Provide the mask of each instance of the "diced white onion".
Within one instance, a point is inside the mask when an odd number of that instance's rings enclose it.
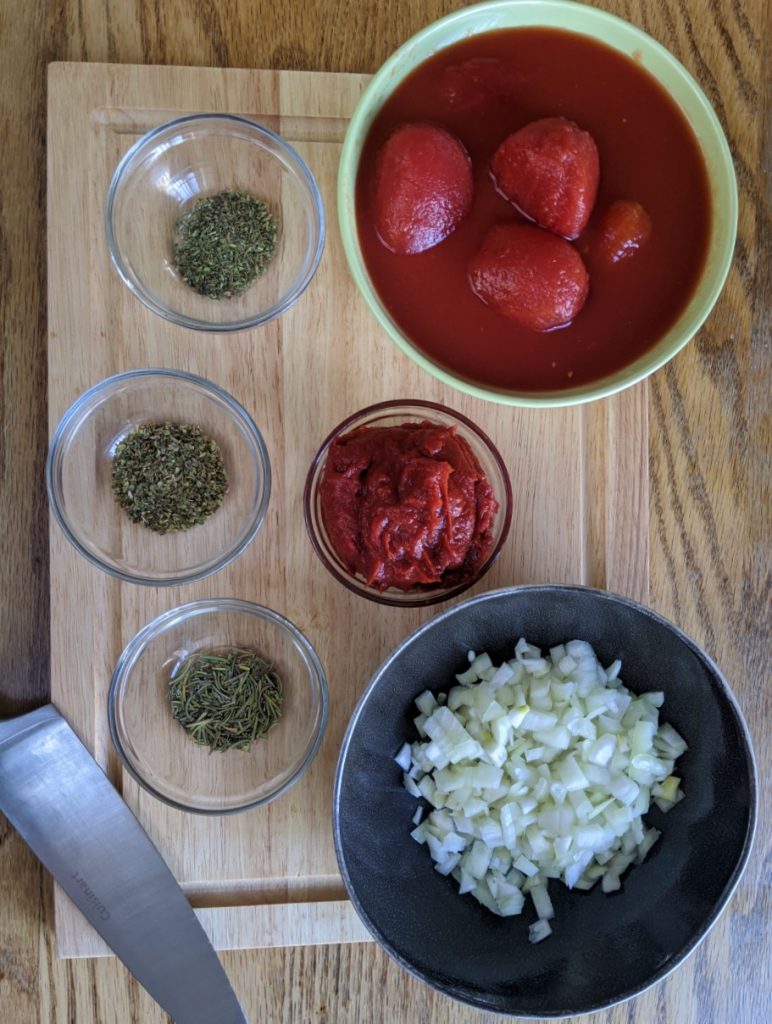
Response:
[[[539,868],[524,856],[520,855],[513,863],[514,867],[528,877],[531,877],[538,874]]]
[[[405,773],[403,776],[403,783],[408,792],[414,797],[419,798],[423,795],[417,784],[411,776]]]
[[[534,905],[538,919],[547,920],[554,918],[554,910],[545,884],[539,884],[533,886],[530,891],[530,895]]]
[[[429,690],[425,690],[415,701],[415,703],[421,713],[427,716],[431,715],[434,710],[437,706],[438,702],[434,695]]]
[[[410,770],[412,761],[410,744],[405,743],[396,756],[395,760],[405,773]]]
[[[543,919],[539,919],[529,927],[529,934],[528,938],[530,943],[536,943],[547,938],[552,934],[552,930],[547,920]]]
[[[529,892],[538,918],[528,931],[532,943],[549,937],[554,912],[547,889],[549,878],[560,878],[568,888],[588,890],[600,880],[604,893],[620,889],[622,875],[632,863],[641,863],[661,834],[654,828],[644,829],[643,818],[652,803],[667,811],[683,798],[679,777],[673,774],[676,760],[688,747],[671,725],[658,722],[664,695],[656,690],[637,696],[622,684],[618,659],[603,669],[589,643],[575,640],[552,647],[547,655],[521,638],[511,659],[496,666],[488,654],[469,651],[469,667],[446,694],[424,691],[416,700],[419,741],[404,744],[396,756],[407,791],[432,805],[425,819],[421,805],[413,816],[412,838],[427,847],[439,873],[453,876],[462,894],[470,894],[494,913],[505,917],[522,913]]]

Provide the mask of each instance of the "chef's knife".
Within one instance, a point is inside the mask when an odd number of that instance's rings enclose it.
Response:
[[[0,808],[79,909],[149,993],[178,1024],[246,1024],[246,1020],[216,954],[175,878],[141,826],[63,716],[50,704],[25,715],[0,722]]]

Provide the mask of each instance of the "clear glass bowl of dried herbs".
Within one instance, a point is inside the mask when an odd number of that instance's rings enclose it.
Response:
[[[204,814],[226,814],[265,804],[287,790],[307,771],[319,748],[328,717],[328,691],[325,672],[312,644],[290,620],[272,609],[246,601],[223,599],[192,602],[165,612],[138,631],[122,653],[111,680],[108,699],[108,716],[113,742],[128,772],[155,797],[179,809]]]
[[[180,117],[147,133],[129,148],[114,171],[107,197],[104,223],[112,262],[124,283],[151,311],[183,327],[212,332],[244,331],[268,322],[289,309],[309,285],[321,259],[325,238],[325,213],[318,185],[309,167],[296,149],[274,132],[246,118],[227,114],[205,114]]]
[[[66,537],[84,557],[106,572],[125,581],[160,586],[191,582],[217,572],[240,554],[253,539],[264,521],[271,491],[270,461],[263,438],[249,413],[235,398],[216,384],[186,372],[167,369],[143,369],[112,376],[86,391],[64,414],[50,446],[46,470],[50,507]]]

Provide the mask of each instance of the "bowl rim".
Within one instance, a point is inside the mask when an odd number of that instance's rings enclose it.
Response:
[[[532,408],[555,408],[577,405],[611,396],[644,380],[670,361],[694,338],[711,313],[724,286],[732,264],[738,224],[738,197],[736,176],[729,145],[719,119],[699,84],[673,53],[633,23],[592,5],[571,0],[489,0],[457,10],[428,24],[403,43],[381,66],[362,93],[346,132],[340,158],[336,194],[339,229],[350,272],[372,315],[400,350],[423,369],[442,382],[462,392],[487,401],[510,406]],[[474,34],[473,19],[495,12],[519,8],[526,13],[529,9],[553,13],[561,21],[526,20],[519,27],[558,27],[567,32],[586,35],[614,49],[619,49],[604,38],[574,24],[576,18],[628,36],[661,62],[680,83],[703,114],[717,158],[716,176],[725,181],[726,191],[721,193],[720,208],[726,220],[726,242],[719,245],[715,239],[716,204],[713,208],[714,223],[705,260],[715,244],[720,251],[712,276],[712,284],[703,301],[700,312],[689,317],[677,342],[659,350],[667,335],[630,365],[600,379],[567,390],[502,392],[464,378],[430,358],[408,340],[381,303],[367,272],[359,245],[355,214],[351,214],[359,160],[354,151],[369,129],[374,113],[370,106],[383,89],[390,93],[394,83],[400,84],[411,71],[400,71],[400,64],[411,56],[410,52],[450,26],[471,22],[467,36]],[[443,42],[422,57],[420,63],[451,44]],[[699,284],[678,320],[685,318],[699,289]],[[671,92],[656,73],[646,68],[664,90]],[[677,96],[670,96],[690,123]],[[701,139],[693,128],[698,146],[705,157]]]
[[[233,561],[248,547],[263,525],[268,509],[272,486],[270,459],[262,434],[247,410],[222,387],[203,377],[182,370],[167,368],[143,368],[114,374],[91,386],[74,401],[60,419],[48,448],[45,469],[45,477],[49,506],[55,520],[66,538],[87,561],[105,573],[124,582],[155,587],[170,587],[198,581],[219,571]],[[109,391],[122,381],[132,382],[151,377],[161,377],[196,385],[224,404],[253,446],[262,479],[260,499],[254,512],[251,525],[238,545],[205,568],[161,578],[131,573],[109,564],[84,546],[59,502],[55,480],[57,466],[61,466],[61,444],[70,427],[79,425],[79,418],[86,418],[89,414],[88,406],[101,394]],[[86,416],[80,417],[85,408]]]
[[[131,639],[122,652],[111,677],[107,700],[108,723],[113,744],[125,769],[143,789],[164,804],[185,812],[212,817],[231,815],[262,806],[276,799],[294,785],[311,765],[318,752],[325,734],[329,716],[329,689],[326,673],[315,648],[301,630],[289,619],[272,609],[254,602],[233,598],[210,598],[188,602],[161,613],[141,628]],[[200,615],[223,611],[231,611],[249,614],[270,622],[289,637],[302,652],[310,669],[312,683],[319,695],[319,716],[313,741],[305,755],[282,785],[265,796],[236,806],[220,809],[199,807],[176,800],[160,792],[141,775],[129,758],[120,737],[117,721],[116,706],[119,689],[128,679],[133,668],[149,642],[171,627]]]
[[[303,493],[303,510],[307,534],[316,555],[332,576],[352,593],[381,605],[406,608],[427,607],[452,599],[479,583],[498,559],[510,533],[513,511],[513,498],[511,481],[507,467],[497,447],[489,436],[469,417],[441,403],[423,399],[406,398],[376,402],[348,416],[329,432],[311,461],[306,477]],[[504,495],[494,495],[503,513],[503,522],[500,536],[482,567],[474,577],[447,590],[429,591],[404,592],[407,596],[398,598],[357,583],[354,578],[345,574],[329,559],[320,542],[312,510],[317,490],[313,482],[318,470],[322,470],[331,443],[354,424],[383,411],[394,410],[395,414],[400,408],[423,409],[441,413],[460,423],[475,434],[490,454],[500,474],[504,488]]]
[[[362,693],[351,715],[341,745],[335,774],[332,809],[333,836],[337,861],[347,893],[360,919],[369,932],[390,957],[417,979],[446,995],[451,995],[394,951],[375,923],[370,919],[353,887],[344,855],[340,821],[340,800],[346,761],[357,725],[371,694],[380,684],[383,676],[402,652],[440,621],[461,613],[468,607],[516,594],[559,593],[586,593],[613,604],[621,604],[653,620],[674,634],[708,670],[717,682],[719,691],[733,712],[739,729],[749,781],[749,812],[742,850],[723,892],[695,937],[642,984],[618,997],[579,1010],[550,1012],[544,1011],[537,1015],[515,1011],[493,1010],[454,990],[451,997],[475,1008],[529,1020],[552,1019],[571,1019],[578,1015],[600,1012],[610,1009],[644,993],[675,971],[701,944],[723,913],[737,888],[748,864],[757,829],[759,788],[758,770],[750,731],[737,698],[717,665],[706,652],[674,623],[647,606],[626,596],[609,591],[577,584],[524,584],[484,592],[443,610],[419,626],[400,642],[375,671]]]
[[[249,330],[272,321],[292,307],[309,286],[318,268],[325,246],[327,225],[324,204],[318,184],[306,161],[292,145],[275,132],[256,121],[241,115],[221,112],[201,112],[181,116],[168,121],[145,133],[133,143],[116,166],[109,185],[104,210],[104,227],[111,261],[120,278],[129,290],[147,308],[165,320],[178,326],[206,333],[223,334]],[[178,127],[211,121],[244,126],[259,137],[270,141],[282,154],[284,159],[307,189],[316,229],[316,241],[310,261],[303,276],[295,286],[262,312],[236,320],[215,322],[189,316],[173,309],[160,301],[130,274],[116,239],[114,224],[115,207],[118,194],[136,157],[160,136]]]

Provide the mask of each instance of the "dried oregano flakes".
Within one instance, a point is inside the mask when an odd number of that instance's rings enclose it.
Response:
[[[278,233],[276,220],[263,200],[239,190],[222,190],[216,194],[200,199],[177,221],[173,243],[173,264],[183,280],[199,294],[212,299],[232,298],[244,292],[267,268],[275,253]]]
[[[217,442],[206,436],[198,426],[178,423],[166,422],[155,424],[144,424],[131,431],[117,446],[112,465],[112,488],[115,498],[131,519],[160,534],[183,531],[203,522],[221,506],[228,489],[228,480],[222,453]]]

